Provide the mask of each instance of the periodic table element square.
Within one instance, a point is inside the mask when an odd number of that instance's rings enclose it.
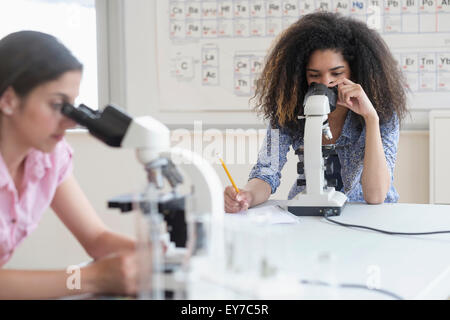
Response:
[[[402,13],[402,32],[405,33],[418,33],[419,31],[419,15],[417,14],[408,14],[404,13],[403,15]]]
[[[405,72],[404,75],[406,79],[406,87],[410,89],[411,91],[416,92],[419,90],[419,73],[415,72]]]
[[[203,20],[202,23],[202,37],[205,38],[216,38],[217,36],[217,21],[216,19],[214,20]]]
[[[419,0],[419,13],[435,13],[436,11],[436,0]]]
[[[366,2],[363,0],[356,0],[350,2],[350,13],[353,14],[362,14],[362,15],[366,14]]]
[[[180,80],[185,80],[192,79],[194,76],[194,62],[192,57],[177,57],[175,63],[175,76]]]
[[[216,19],[217,17],[217,2],[215,1],[204,1],[206,2],[202,2],[202,18],[205,19]]]
[[[186,20],[185,26],[186,32],[186,38],[191,39],[198,39],[202,37],[202,25],[201,20]]]
[[[250,17],[255,18],[265,18],[266,16],[266,4],[264,0],[250,0]]]
[[[418,13],[419,1],[421,0],[401,0],[402,12],[402,13],[411,14],[416,14]]]
[[[202,17],[202,10],[201,3],[197,1],[188,1],[190,2],[186,2],[185,9],[185,14],[187,19],[201,19]]]
[[[179,20],[183,20],[185,17],[185,4],[184,2],[176,1],[172,1],[174,2],[170,2],[169,9],[169,15],[170,19]]]
[[[438,12],[443,12],[450,13],[450,1],[448,0],[436,0],[437,2],[437,7],[436,7]]]
[[[251,78],[250,76],[242,75],[235,75],[234,82],[235,80],[234,90],[235,94],[239,96],[250,96],[251,94],[251,89],[252,85]]]
[[[219,69],[215,67],[211,67],[205,66],[207,67],[202,67],[202,85],[207,86],[218,86],[219,84]]]
[[[442,13],[438,14],[438,27],[437,25],[438,30],[436,31],[441,32],[450,32],[450,14],[448,13]]]
[[[250,20],[250,35],[253,37],[258,37],[265,36],[266,34],[266,19],[264,18],[253,18],[251,19]]]
[[[409,53],[407,54],[402,54],[401,57],[401,67],[403,71],[408,72],[418,72],[419,70],[418,63],[419,65],[418,58],[418,54],[416,53]]]
[[[338,0],[334,2],[333,11],[339,13],[340,13],[343,15],[348,15],[350,11],[350,9],[349,0]]]
[[[269,0],[267,1],[266,2],[266,13],[267,17],[281,17],[282,15],[282,11],[281,2],[278,0]]]
[[[438,70],[441,71],[450,72],[450,52],[445,52],[447,53],[438,53],[437,56]]]
[[[250,19],[235,19],[234,22],[234,36],[237,37],[249,37],[250,35]]]
[[[298,17],[286,17],[282,19],[282,26],[283,30],[288,28],[293,24],[298,21]]]
[[[419,32],[423,33],[430,32],[436,32],[437,26],[437,18],[438,14],[420,13],[419,16]]]
[[[250,57],[250,70],[251,74],[255,75],[256,74],[260,74],[262,71],[264,67],[264,62],[265,56],[263,55],[255,55]]]
[[[234,72],[235,74],[244,75],[250,75],[251,71],[251,67],[250,62],[251,64],[250,56],[246,55],[236,55],[234,58]]]
[[[304,15],[315,12],[315,1],[313,0],[302,0],[304,1],[300,1],[300,14],[303,15]]]
[[[250,80],[250,92],[252,96],[255,93],[257,86],[260,75],[258,74],[253,74],[255,75],[251,75]]]
[[[185,23],[184,21],[172,20],[170,23],[170,31],[169,31],[171,40],[172,39],[184,39],[186,35],[185,27]]]
[[[317,11],[328,12],[332,12],[334,8],[331,0],[319,0],[321,1],[316,1],[316,7]]]
[[[266,32],[268,36],[277,36],[282,30],[283,29],[282,25],[282,21],[281,17],[277,18],[268,18],[266,22]]]
[[[450,91],[450,72],[438,72],[438,80],[437,91]]]
[[[367,21],[367,25],[368,27],[377,31],[381,33],[382,32],[384,31],[384,16],[382,13],[382,9],[378,7],[368,7]]]
[[[202,47],[202,65],[205,66],[218,67],[219,65],[219,51],[218,47],[206,45]]]
[[[234,3],[233,7],[234,17],[237,18],[249,18],[250,16],[250,10],[249,1],[247,0],[235,0]]]
[[[368,0],[366,1],[367,7],[366,11],[367,13],[368,14],[384,14],[384,0]]]
[[[401,0],[385,0],[384,3],[385,10],[385,14],[392,14],[397,15],[401,13]]]
[[[218,22],[218,36],[221,37],[233,37],[234,35],[234,20],[232,19],[219,19]]]
[[[283,0],[281,1],[282,7],[282,16],[287,17],[296,17],[298,18],[300,14],[299,3],[298,1],[294,0]]]
[[[402,32],[402,19],[401,15],[394,15],[388,14],[390,15],[384,15],[384,32],[387,33],[398,33]]]
[[[230,1],[222,1],[218,3],[218,17],[221,18],[227,19],[231,19],[234,17],[233,6],[233,1],[229,0]]]
[[[425,72],[419,74],[419,91],[436,91],[437,87],[437,82],[436,84],[437,78],[437,74],[434,72]]]
[[[364,23],[367,23],[367,15],[359,14],[350,14],[350,17],[353,19],[358,20]]]
[[[435,53],[419,53],[418,57],[419,61],[419,70],[422,72],[436,72],[437,70],[437,58]]]

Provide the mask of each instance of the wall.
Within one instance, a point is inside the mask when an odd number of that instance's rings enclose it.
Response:
[[[134,228],[135,218],[134,214],[122,215],[116,210],[106,209],[106,200],[118,194],[136,191],[145,183],[145,175],[141,167],[137,162],[133,151],[106,147],[85,133],[68,133],[67,139],[74,149],[74,174],[103,221],[112,229],[125,234],[134,235]],[[17,250],[12,258],[6,266],[8,268],[65,268],[70,265],[88,261],[88,257],[75,239],[56,217],[50,209],[44,215],[39,227]],[[400,202],[417,203],[428,203],[429,189],[428,131],[402,131],[400,137],[397,164],[395,172],[395,185],[400,195]],[[288,162],[282,172],[283,178],[281,184],[273,198],[285,199],[295,177],[296,165],[295,156],[292,150],[288,156]],[[245,184],[252,164],[229,164],[229,169],[237,184],[241,186]],[[219,163],[214,166],[224,186],[230,183]],[[187,131],[184,136],[178,137],[186,141],[194,141]],[[245,154],[248,160],[248,150],[234,150]],[[262,135],[257,141],[262,143]],[[256,149],[251,145],[250,150]],[[203,146],[208,146],[206,141]],[[204,140],[209,138],[204,136]]]

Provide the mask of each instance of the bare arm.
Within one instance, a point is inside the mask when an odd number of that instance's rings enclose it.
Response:
[[[81,277],[80,290],[69,290],[66,283],[70,275],[63,270],[53,271],[33,271],[0,269],[0,299],[49,299],[72,295],[76,294],[77,295],[95,291],[91,284],[90,273],[86,271],[86,276]]]
[[[384,202],[390,185],[390,174],[383,147],[380,131],[378,114],[361,86],[345,78],[335,81],[338,86],[338,103],[342,104],[354,112],[364,117],[366,128],[365,153],[361,181],[364,198],[368,204],[378,204]]]
[[[268,200],[271,194],[271,189],[270,185],[266,182],[262,180],[257,178],[253,178],[248,182],[244,188],[246,190],[250,192],[252,196],[252,201],[249,205],[249,207],[252,207],[262,203]]]
[[[366,128],[366,132],[365,149],[363,169],[361,180],[362,187],[364,198],[368,204],[378,204],[383,203],[385,199],[390,186],[390,181],[391,179],[382,143],[378,117],[376,114],[373,116],[365,118]]]
[[[134,252],[126,252],[128,253],[115,254],[101,259],[92,264],[82,268],[70,270],[41,271],[0,269],[0,299],[51,299],[74,295],[78,295],[88,293],[95,294],[99,293],[108,294],[133,295],[137,293],[137,258]]]
[[[51,206],[61,220],[77,239],[85,249],[88,254],[95,259],[105,256],[111,253],[126,250],[131,250],[135,249],[135,241],[129,237],[110,231],[100,219],[78,184],[75,178],[71,175],[62,182],[57,189],[53,200]]]

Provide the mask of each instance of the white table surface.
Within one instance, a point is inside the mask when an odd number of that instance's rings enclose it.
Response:
[[[317,256],[322,253],[331,254],[334,258],[332,269],[338,283],[346,283],[366,285],[371,277],[377,277],[380,289],[387,290],[406,299],[448,299],[450,295],[450,233],[437,235],[411,236],[388,235],[366,230],[342,227],[327,221],[321,217],[299,217],[299,224],[271,225],[266,228],[267,236],[263,240],[261,245],[265,245],[278,269],[298,275],[299,280],[317,277]],[[348,203],[340,216],[331,218],[344,223],[368,226],[385,230],[401,232],[422,232],[444,230],[450,230],[450,206],[418,204],[391,204],[373,205]],[[339,289],[337,299],[390,299],[390,297],[373,291],[360,289]],[[284,202],[272,200],[262,206]],[[233,217],[227,216],[225,223]],[[321,298],[312,295],[310,298]]]

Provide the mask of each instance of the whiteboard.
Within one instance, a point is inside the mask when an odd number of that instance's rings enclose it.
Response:
[[[247,111],[251,109],[250,99],[254,93],[256,80],[264,63],[264,59],[272,43],[280,32],[305,14],[320,10],[342,13],[363,21],[382,35],[399,63],[406,77],[410,91],[409,109],[421,111],[450,107],[450,0],[323,0],[319,1],[307,0],[157,0],[156,7],[157,28],[156,32],[157,70],[159,97],[159,107],[161,111]]]

